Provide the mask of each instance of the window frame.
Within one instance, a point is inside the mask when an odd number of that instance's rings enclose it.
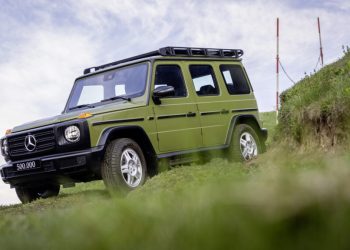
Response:
[[[198,97],[205,97],[216,96],[220,96],[221,90],[220,92],[220,87],[218,83],[214,68],[213,67],[211,64],[189,64],[188,68],[189,72],[194,89],[195,92]],[[191,66],[209,66],[211,71],[211,74],[213,78],[214,85],[218,91],[219,92],[215,94],[203,95],[199,95],[196,90],[196,86],[195,86],[191,72]]]
[[[156,89],[157,71],[158,67],[161,66],[173,66],[177,67],[180,71],[181,75],[181,79],[183,83],[185,90],[186,95],[182,96],[168,96],[160,98],[162,99],[171,99],[186,98],[189,96],[189,92],[187,86],[184,76],[184,74],[181,65],[177,64],[165,64],[159,63],[161,64],[157,64],[154,71],[153,92],[152,90],[152,94],[155,89]]]
[[[63,111],[62,110],[62,114],[73,112],[76,110],[70,110],[69,107],[70,102],[75,98],[73,94],[74,94],[74,92],[78,86],[78,81],[87,78],[102,74],[103,74],[117,70],[136,66],[144,64],[147,66],[146,77],[146,81],[142,93],[140,91],[140,95],[131,98],[137,98],[145,96],[149,83],[149,78],[151,74],[150,68],[151,70],[152,66],[153,65],[149,62],[151,61],[146,60],[147,61],[142,61],[134,63],[122,65],[115,67],[107,68],[103,70],[94,72],[93,73],[81,76],[75,79],[73,86],[70,92]],[[102,103],[99,102],[95,103],[90,103],[95,107],[104,106],[111,103],[118,103],[118,99],[113,101]],[[81,109],[76,109],[79,110]]]
[[[252,87],[246,73],[245,69],[241,65],[235,64],[220,64],[219,67],[219,71],[220,71],[225,85],[227,90],[227,93],[232,96],[241,95],[248,95],[252,93],[253,92]],[[239,68],[241,69],[244,79],[245,78],[249,91],[248,93],[230,93],[227,82],[222,69],[220,68],[223,66],[229,66]],[[232,76],[231,77],[232,79]]]

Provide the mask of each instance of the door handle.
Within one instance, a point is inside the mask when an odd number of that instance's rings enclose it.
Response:
[[[196,115],[196,113],[194,112],[189,112],[185,115],[188,117],[195,117]]]

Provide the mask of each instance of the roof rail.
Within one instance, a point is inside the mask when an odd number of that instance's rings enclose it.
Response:
[[[145,58],[153,56],[171,56],[206,57],[230,58],[238,59],[244,55],[243,50],[239,49],[228,49],[206,48],[202,48],[180,47],[173,47],[169,46],[167,47],[163,47],[158,50],[146,53],[107,64],[92,67],[84,69],[84,74],[88,74],[105,68],[115,66],[119,64],[131,61]]]
[[[159,49],[159,53],[163,56],[194,56],[215,57],[222,57],[239,58],[244,55],[243,54],[243,50],[237,49],[228,49],[206,48],[201,48],[181,47],[165,47]]]

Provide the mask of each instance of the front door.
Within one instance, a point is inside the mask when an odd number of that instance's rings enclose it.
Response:
[[[202,147],[202,139],[200,123],[197,106],[193,99],[193,91],[190,84],[186,84],[182,71],[181,63],[177,64],[173,62],[160,62],[155,63],[154,72],[154,78],[153,90],[160,86],[173,86],[175,91],[174,95],[166,98],[161,98],[161,104],[155,105],[153,109],[155,116],[158,134],[159,150],[163,153],[196,149]]]

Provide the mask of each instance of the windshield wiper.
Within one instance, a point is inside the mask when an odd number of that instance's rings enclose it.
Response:
[[[127,97],[119,96],[115,96],[113,97],[101,100],[100,102],[105,102],[115,100],[122,99],[120,100],[125,100],[130,102],[131,100],[131,98]]]
[[[92,108],[96,107],[90,104],[83,104],[81,105],[76,106],[68,109],[71,110],[82,108],[85,107]]]

